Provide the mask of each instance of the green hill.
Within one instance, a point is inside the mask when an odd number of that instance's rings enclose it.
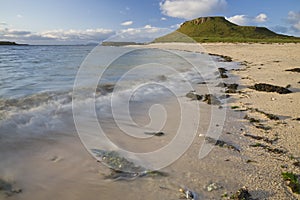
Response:
[[[300,38],[278,34],[264,27],[248,26],[240,26],[230,22],[223,17],[202,17],[193,20],[187,21],[182,24],[179,29],[169,34],[159,38],[155,39],[154,42],[193,42],[193,40],[199,42],[300,42]]]

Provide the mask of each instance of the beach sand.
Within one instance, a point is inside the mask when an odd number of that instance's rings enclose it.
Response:
[[[7,199],[73,199],[180,199],[180,194],[178,190],[180,186],[185,186],[196,192],[200,199],[222,199],[222,195],[226,193],[230,196],[243,186],[247,187],[253,198],[264,199],[300,199],[299,195],[293,194],[281,177],[281,173],[289,171],[300,175],[300,168],[294,164],[300,157],[300,122],[295,119],[300,117],[299,73],[284,70],[300,67],[300,44],[219,44],[203,44],[201,48],[195,49],[195,45],[185,44],[151,44],[146,47],[184,50],[189,51],[201,51],[205,50],[209,53],[230,56],[236,62],[241,62],[241,69],[229,71],[229,78],[223,80],[227,83],[239,82],[238,93],[231,94],[227,107],[227,116],[220,140],[225,141],[241,150],[239,151],[229,148],[216,146],[204,159],[198,159],[199,148],[203,145],[204,137],[199,135],[204,134],[211,124],[209,113],[202,118],[201,125],[192,144],[185,154],[174,163],[162,170],[168,173],[168,177],[146,177],[137,179],[133,181],[116,181],[106,180],[105,176],[109,174],[109,169],[94,159],[84,148],[76,134],[61,134],[38,138],[30,138],[26,140],[1,140],[0,167],[0,173],[3,179],[13,183],[14,187],[23,189],[21,193],[14,194]],[[284,87],[291,84],[290,89],[294,93],[282,94],[255,91],[247,87],[257,83],[267,83]],[[170,124],[164,131],[171,134],[176,126],[178,118],[169,119]],[[219,107],[201,103],[201,112],[206,113],[211,112],[211,107],[217,108]],[[279,117],[279,121],[269,119],[262,112],[273,114]],[[247,116],[260,120],[261,125],[257,123],[251,123],[243,117]],[[196,106],[198,102],[182,97],[189,106]],[[214,182],[218,187],[209,192],[206,187]],[[204,86],[200,85],[195,91],[201,93]],[[262,129],[258,126],[263,127],[269,126],[270,130]],[[248,135],[261,137],[255,139]],[[231,106],[239,106],[235,109],[231,109]],[[171,101],[169,108],[173,106]],[[0,199],[5,197],[0,195]]]

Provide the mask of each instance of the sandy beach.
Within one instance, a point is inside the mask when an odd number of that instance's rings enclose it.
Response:
[[[299,174],[300,170],[298,163],[299,163],[300,148],[300,126],[299,122],[300,110],[299,111],[300,100],[299,73],[295,72],[285,71],[287,70],[300,67],[300,44],[219,44],[203,44],[201,45],[208,53],[229,56],[236,62],[241,62],[241,69],[229,72],[240,77],[240,84],[238,89],[240,93],[231,96],[236,100],[230,105],[237,107],[236,111],[240,111],[249,117],[259,120],[262,125],[270,126],[270,130],[265,130],[258,128],[255,124],[242,120],[246,125],[246,130],[238,131],[241,139],[246,139],[249,146],[245,146],[242,152],[243,156],[249,163],[243,167],[236,170],[247,173],[242,183],[250,189],[256,198],[261,199],[300,199],[299,195],[292,195],[290,190],[286,187],[282,179],[281,173],[287,171]],[[280,94],[273,92],[263,92],[250,89],[248,87],[257,83],[266,83],[289,88],[294,93],[286,94]],[[193,51],[197,51],[195,45],[183,44],[179,45],[169,44],[169,48]],[[284,153],[273,153],[261,147],[249,147],[251,146],[259,146],[260,143],[265,144],[272,149],[282,149]],[[263,113],[268,113],[279,117],[279,120],[271,120]],[[153,44],[152,47],[164,48],[165,45]],[[274,142],[268,142],[268,140],[274,140]]]
[[[195,45],[181,43],[177,44],[150,44],[146,47],[210,53],[231,57],[233,61],[240,63],[240,68],[228,71],[228,77],[222,80],[227,84],[239,83],[236,93],[229,93],[230,97],[226,105],[222,105],[226,110],[226,119],[219,141],[208,155],[202,159],[198,159],[199,149],[205,140],[203,136],[210,125],[210,115],[205,115],[193,143],[183,156],[169,166],[162,170],[169,175],[165,177],[144,177],[129,181],[115,181],[104,179],[110,173],[109,169],[94,159],[84,148],[76,134],[63,134],[58,137],[53,136],[16,141],[9,138],[1,140],[0,167],[1,178],[11,182],[14,188],[23,189],[20,193],[15,192],[9,197],[0,194],[0,199],[73,199],[180,199],[179,187],[186,186],[199,195],[198,199],[226,199],[245,185],[253,199],[300,199],[300,196],[292,192],[282,177],[282,172],[291,172],[300,175],[300,121],[300,84],[299,73],[285,70],[300,68],[300,44],[230,44],[222,43]],[[258,83],[266,83],[287,88],[293,93],[283,94],[259,91],[248,88]],[[176,127],[178,117],[174,110],[174,118],[168,118],[170,124],[163,130],[167,133],[172,133]],[[209,113],[211,107],[221,110],[218,105],[209,105],[201,101],[202,112]],[[188,106],[196,106],[197,101],[192,101],[186,97],[182,97]],[[203,95],[203,85],[199,84],[196,92]],[[270,118],[271,114],[279,118],[275,120]],[[169,106],[172,114],[172,102]]]

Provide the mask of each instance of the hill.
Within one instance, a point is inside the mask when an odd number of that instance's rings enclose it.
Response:
[[[230,22],[223,17],[201,17],[196,19],[184,22],[177,30],[169,34],[159,38],[155,39],[154,42],[191,42],[194,40],[198,42],[300,42],[300,38],[284,35],[278,34],[264,27],[248,26],[240,26]]]

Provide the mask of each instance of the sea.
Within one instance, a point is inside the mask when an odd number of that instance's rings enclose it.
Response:
[[[100,131],[107,133],[113,132],[117,128],[125,132],[130,132],[130,136],[140,138],[149,137],[143,132],[158,132],[162,130],[164,125],[157,120],[151,122],[139,124],[138,119],[153,114],[153,118],[157,119],[162,116],[166,118],[163,104],[171,100],[175,101],[183,97],[189,92],[194,90],[200,84],[205,84],[213,86],[220,82],[218,67],[233,68],[237,66],[231,63],[220,62],[221,58],[204,53],[200,53],[176,50],[167,50],[139,47],[83,46],[0,46],[0,138],[31,138],[48,136],[54,133],[75,134],[83,135],[88,132],[89,136],[89,141],[94,143],[88,147],[96,147],[98,142],[104,142],[94,139]],[[219,93],[221,88],[207,86],[207,90],[211,93]],[[101,148],[117,148],[111,144],[101,144]]]

